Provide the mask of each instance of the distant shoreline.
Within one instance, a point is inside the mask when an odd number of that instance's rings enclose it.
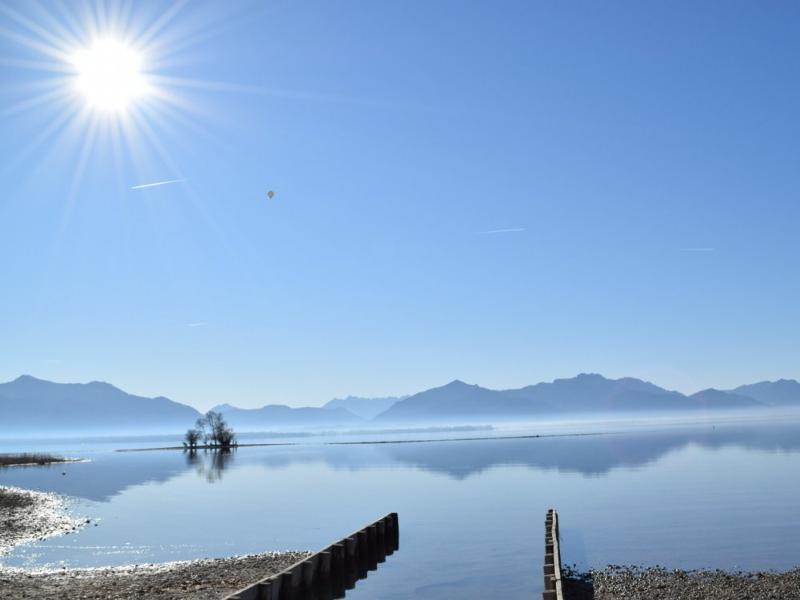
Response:
[[[192,447],[184,446],[169,446],[159,447],[131,448],[115,449],[114,452],[137,452],[156,451],[179,450],[191,451],[202,450],[232,450],[243,447],[256,447],[279,446],[290,446],[299,445],[295,442],[276,442],[274,443],[258,443],[238,444],[226,447],[215,445],[201,445]]]
[[[322,442],[321,446],[360,445],[411,444],[418,443],[453,442],[503,440],[512,440],[546,438],[598,436],[620,434],[616,431],[601,432],[566,433],[556,434],[535,434],[500,436],[413,439],[405,440],[367,440]],[[285,442],[281,443],[259,443],[243,444],[227,447],[205,445],[192,448],[181,446],[175,446],[144,448],[138,448],[116,449],[115,452],[137,452],[179,450],[191,451],[196,450],[232,450],[237,448],[250,447],[291,446],[301,445],[297,442]]]
[[[530,439],[545,438],[572,437],[597,436],[618,434],[619,432],[610,431],[608,432],[594,432],[574,433],[552,434],[534,434],[503,436],[492,436],[465,438],[444,438],[412,440],[372,440],[340,442],[327,442],[323,445],[358,445],[381,444],[398,444],[421,443],[446,442],[473,441],[504,440]]]

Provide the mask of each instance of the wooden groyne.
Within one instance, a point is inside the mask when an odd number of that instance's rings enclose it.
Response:
[[[391,554],[399,549],[399,523],[397,513],[391,513],[305,559],[294,564],[280,573],[268,577],[230,595],[224,600],[332,600],[344,597],[345,591],[353,588],[358,580],[363,579]]]
[[[559,541],[558,513],[553,509],[549,509],[547,513],[545,524],[545,541],[544,572],[544,585],[543,600],[564,600],[562,581],[561,559]]]

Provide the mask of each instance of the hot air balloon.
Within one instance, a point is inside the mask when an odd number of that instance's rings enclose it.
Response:
[[[267,196],[270,200],[271,199],[273,198],[275,194],[274,191],[271,190],[267,192]]]

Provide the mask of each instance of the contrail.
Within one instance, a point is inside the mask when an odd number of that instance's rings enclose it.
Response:
[[[159,186],[176,183],[185,181],[182,179],[176,179],[172,180],[168,180],[150,183],[137,185],[131,187],[130,189],[133,190],[141,189]]]
[[[504,229],[500,229],[484,231],[476,232],[479,234],[498,234],[502,233],[523,232],[527,230],[524,228],[508,228]]]

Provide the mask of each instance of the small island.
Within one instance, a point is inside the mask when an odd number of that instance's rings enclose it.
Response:
[[[57,463],[75,462],[76,459],[71,459],[44,453],[4,453],[0,455],[0,467],[11,467],[22,466],[39,465],[39,466]]]
[[[191,451],[202,449],[213,449],[228,450],[238,445],[234,430],[228,425],[221,412],[211,410],[196,420],[194,427],[187,430],[184,437],[183,447]]]

